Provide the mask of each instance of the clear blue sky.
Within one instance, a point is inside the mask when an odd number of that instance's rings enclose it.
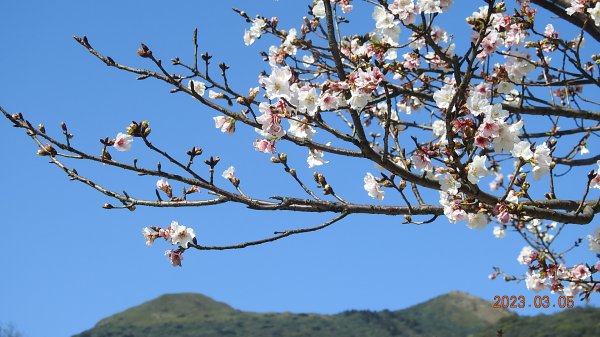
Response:
[[[452,225],[443,220],[425,226],[401,225],[403,218],[352,216],[326,230],[244,250],[221,252],[186,252],[183,268],[171,268],[162,252],[169,247],[160,241],[152,248],[145,247],[140,231],[147,225],[167,226],[172,219],[195,228],[199,241],[206,244],[225,244],[260,238],[276,230],[315,225],[327,219],[324,215],[269,214],[252,212],[234,205],[197,209],[149,209],[105,211],[100,205],[112,201],[79,183],[69,182],[64,174],[35,154],[36,147],[21,131],[11,128],[7,120],[0,120],[0,172],[3,179],[0,200],[2,207],[0,245],[0,322],[12,322],[29,337],[55,337],[71,335],[92,327],[98,320],[166,293],[199,292],[243,310],[334,313],[349,309],[401,309],[455,289],[491,300],[495,295],[525,295],[532,300],[524,285],[486,279],[495,265],[516,273],[524,272],[515,259],[524,243],[513,234],[502,240],[494,239],[491,226],[482,231],[471,231],[463,224]],[[307,1],[185,1],[172,4],[158,1],[109,1],[5,1],[0,4],[0,47],[0,105],[11,112],[21,111],[32,123],[44,122],[48,131],[58,135],[60,121],[65,120],[76,137],[72,143],[99,154],[98,139],[123,131],[131,120],[150,119],[154,142],[182,156],[193,144],[223,159],[221,169],[234,165],[246,191],[262,197],[288,192],[301,195],[279,168],[269,163],[268,156],[252,151],[253,131],[241,131],[234,137],[226,137],[212,126],[214,113],[183,95],[169,94],[167,85],[153,81],[134,81],[134,76],[105,67],[71,39],[72,35],[87,35],[92,45],[119,62],[140,67],[151,66],[135,54],[141,40],[166,62],[176,55],[189,62],[192,56],[191,33],[198,26],[201,50],[213,53],[215,65],[222,60],[231,65],[232,81],[241,89],[256,85],[258,73],[266,67],[258,53],[270,45],[265,40],[245,48],[241,37],[248,25],[229,9],[235,5],[251,13],[280,17],[282,28],[299,27]],[[375,168],[365,163],[354,164],[331,155],[329,165],[319,170],[334,177],[334,188],[355,202],[370,202],[362,187],[362,176]],[[155,180],[126,174],[110,168],[76,163],[77,170],[112,188],[152,197]],[[444,24],[467,31],[463,18],[475,9],[455,5]],[[142,163],[154,162],[143,152],[138,140],[130,154],[112,153],[118,161],[139,157]],[[304,150],[290,159],[306,178],[313,172],[305,167],[306,154]],[[373,25],[368,11],[360,21],[367,32]],[[583,248],[574,257],[592,261],[592,254]],[[573,232],[573,237],[593,231],[588,227]],[[552,312],[538,309],[527,314]],[[280,149],[293,154],[289,146]],[[387,202],[402,202],[391,198]]]

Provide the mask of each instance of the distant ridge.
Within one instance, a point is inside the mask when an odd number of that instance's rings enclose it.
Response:
[[[164,295],[101,320],[95,327],[73,337],[217,337],[228,336],[251,337],[390,337],[394,336],[421,337],[429,336],[446,337],[473,337],[496,336],[496,330],[503,329],[504,337],[523,336],[600,336],[600,309],[590,308],[559,313],[551,316],[521,317],[506,310],[493,309],[490,302],[463,292],[455,291],[403,310],[393,311],[386,310],[376,312],[360,310],[351,310],[333,315],[279,313],[261,313],[243,312],[203,295],[190,293]],[[531,330],[540,331],[538,324],[549,324],[552,328],[551,332],[561,332],[561,327],[576,321],[580,331],[595,331],[597,334],[558,334],[534,335]]]

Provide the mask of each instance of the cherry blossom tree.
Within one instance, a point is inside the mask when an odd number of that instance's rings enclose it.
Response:
[[[280,166],[299,193],[262,199],[246,193],[234,167],[220,168],[219,157],[205,157],[201,147],[187,147],[179,153],[169,153],[153,142],[150,121],[134,121],[114,137],[101,138],[99,149],[82,149],[73,141],[75,132],[62,123],[62,135],[55,135],[40,124],[36,127],[21,114],[0,110],[15,127],[22,128],[39,147],[37,154],[46,157],[69,176],[114,200],[103,208],[134,210],[138,207],[201,207],[229,203],[242,204],[255,211],[319,212],[332,215],[328,221],[314,226],[277,232],[263,239],[214,247],[196,238],[195,230],[173,221],[170,225],[146,227],[141,231],[148,246],[160,238],[174,247],[165,253],[173,266],[180,266],[187,251],[239,249],[283,239],[289,236],[321,230],[355,214],[402,216],[404,224],[423,225],[439,219],[477,229],[493,226],[493,234],[500,239],[509,233],[522,237],[526,245],[516,257],[526,268],[522,276],[508,275],[496,266],[490,277],[525,281],[526,288],[586,298],[600,290],[598,259],[568,264],[568,253],[580,245],[600,254],[600,228],[591,227],[596,214],[600,212],[600,200],[593,189],[600,189],[600,156],[591,145],[600,130],[600,103],[593,98],[598,93],[600,54],[594,54],[600,42],[600,0],[468,1],[473,10],[464,23],[472,35],[459,38],[437,22],[453,5],[453,0],[364,0],[370,10],[360,14],[371,27],[361,35],[347,35],[353,22],[343,16],[355,9],[352,0],[309,0],[308,11],[295,28],[281,27],[276,17],[268,18],[234,9],[249,26],[240,38],[247,46],[267,41],[273,44],[263,53],[266,71],[257,70],[256,87],[239,88],[229,81],[230,67],[221,61],[215,68],[211,54],[199,51],[196,31],[193,36],[194,56],[164,62],[152,48],[142,43],[136,53],[149,64],[145,69],[131,67],[103,54],[84,36],[73,39],[105,65],[136,75],[138,80],[155,79],[170,85],[171,92],[188,95],[215,114],[205,122],[221,130],[223,137],[236,137],[236,128],[253,128],[258,136],[248,146],[258,157]],[[148,194],[138,196],[112,190],[77,172],[72,163],[86,161],[157,178],[156,186],[148,187]],[[340,156],[374,164],[372,171],[363,172],[364,180],[351,183],[374,200],[369,204],[356,203],[336,192],[336,184],[346,184],[318,172],[319,166],[334,165]],[[115,151],[153,152],[164,159],[157,166],[116,160]],[[570,244],[558,239],[573,226],[589,225],[588,236]],[[553,24],[538,18],[543,14],[558,17],[552,22],[568,28],[563,35]],[[567,198],[560,185],[581,190],[579,198]],[[306,156],[307,168],[293,167],[289,158]],[[294,145],[298,150],[287,154],[276,150],[280,142]],[[177,192],[174,183],[185,187]]]

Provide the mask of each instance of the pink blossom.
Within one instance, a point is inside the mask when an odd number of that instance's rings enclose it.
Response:
[[[566,12],[568,15],[572,15],[575,13],[582,13],[584,10],[586,2],[586,0],[571,0],[570,3],[570,7],[566,8]]]
[[[531,290],[537,293],[541,291],[546,288],[545,282],[545,278],[541,278],[540,274],[531,272],[528,272],[526,278],[526,286],[528,290]]]
[[[416,154],[411,157],[411,159],[416,169],[423,171],[433,171],[433,166],[430,159],[429,158],[426,154],[422,153],[418,154]]]
[[[165,252],[165,256],[167,256],[172,266],[177,267],[177,266],[181,267],[182,265],[181,263],[183,259],[182,252],[178,250],[166,250]]]
[[[147,227],[142,230],[142,234],[145,240],[146,244],[146,245],[150,246],[154,243],[155,239],[159,237],[160,236],[158,232],[154,231]]]
[[[584,265],[580,264],[574,266],[571,270],[571,274],[574,279],[579,280],[583,280],[591,276],[591,273],[588,267]]]
[[[257,122],[262,125],[262,131],[273,136],[273,137],[280,138],[285,135],[285,131],[281,125],[281,118],[278,112],[269,104],[264,102],[259,104],[259,111],[262,112],[262,115],[257,117]]]
[[[256,151],[259,151],[265,153],[275,153],[276,150],[274,141],[269,139],[256,139],[253,145]]]
[[[525,246],[521,251],[517,259],[519,263],[525,265],[529,265],[535,261],[539,256],[539,254],[529,246]]]
[[[116,139],[115,138],[114,148],[121,152],[125,151],[129,151],[131,148],[131,144],[133,141],[133,137],[130,135],[125,134],[121,133],[118,133]]]
[[[215,123],[215,127],[221,129],[221,132],[226,133],[229,135],[233,135],[235,131],[235,119],[230,117],[220,116],[216,116],[218,117],[213,117],[213,119]]]

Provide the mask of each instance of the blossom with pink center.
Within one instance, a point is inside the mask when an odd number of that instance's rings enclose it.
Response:
[[[488,138],[478,135],[477,135],[474,142],[475,146],[482,148],[482,149],[488,147],[490,143]]]
[[[339,105],[340,100],[338,96],[335,96],[330,93],[323,93],[319,99],[318,104],[319,104],[319,108],[323,111],[329,111],[337,109]]]
[[[388,5],[388,9],[401,20],[405,24],[410,24],[415,22],[416,16],[415,17],[416,12],[416,8],[413,0],[394,0],[394,2]]]
[[[571,275],[574,279],[579,280],[583,280],[591,276],[591,273],[588,267],[582,264],[576,264],[571,270]]]
[[[433,165],[431,161],[427,155],[423,153],[419,153],[412,156],[411,159],[416,169],[420,170],[421,171],[425,171],[432,172],[433,170]]]
[[[146,227],[142,230],[142,234],[144,238],[146,245],[150,246],[154,243],[155,239],[159,237],[160,235],[159,233],[147,227]]]
[[[365,70],[360,69],[356,72],[351,73],[348,80],[355,88],[367,94],[370,94],[377,89],[378,85],[383,81],[384,75],[378,67],[371,67],[365,71]]]
[[[133,137],[130,135],[125,134],[121,133],[118,133],[113,146],[116,150],[123,152],[124,151],[129,151],[131,148],[131,144],[133,141]]]
[[[281,138],[285,135],[285,131],[281,125],[281,118],[278,112],[274,110],[270,104],[264,102],[259,104],[259,111],[262,112],[262,115],[258,116],[256,120],[262,125],[262,131],[276,138]]]
[[[493,212],[501,223],[506,224],[511,218],[508,207],[503,203],[498,203],[500,204],[496,204],[493,210]]]
[[[403,67],[409,70],[415,70],[419,68],[420,64],[420,60],[419,55],[413,52],[411,52],[403,54],[404,63],[403,61]]]
[[[486,120],[479,126],[478,131],[478,135],[485,138],[494,138],[499,136],[499,132],[501,125],[501,124],[496,121],[490,120]]]
[[[221,132],[226,133],[229,135],[233,135],[236,129],[235,128],[235,119],[231,117],[220,116],[214,117],[213,118],[216,128],[220,128]]]
[[[584,10],[586,4],[586,0],[572,0],[570,1],[570,5],[567,9],[566,7],[566,12],[568,15],[572,15],[575,13],[582,13]]]
[[[178,250],[166,250],[165,252],[165,256],[167,256],[172,266],[177,267],[177,266],[181,267],[182,265],[181,263],[183,259],[182,252]]]
[[[256,151],[259,151],[265,153],[275,153],[276,150],[275,145],[275,141],[268,139],[256,139],[253,145]]]

